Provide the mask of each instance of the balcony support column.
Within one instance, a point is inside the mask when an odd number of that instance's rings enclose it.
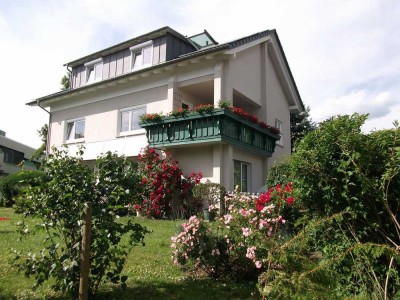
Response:
[[[177,87],[176,76],[174,75],[170,77],[168,83],[168,90],[167,97],[168,101],[167,106],[167,111],[163,112],[166,113],[168,113],[174,111],[172,110],[176,109],[177,104],[174,102],[176,102],[175,95],[177,91]]]
[[[224,161],[224,171],[222,184],[226,189],[228,191],[232,191],[234,190],[233,181],[234,168],[233,159],[233,146],[228,144],[227,145],[223,145],[224,150],[225,150],[223,155]]]
[[[217,144],[213,146],[213,180],[214,182],[222,184],[221,178],[223,173],[223,167],[224,169],[223,162],[223,158],[222,154],[223,149],[222,144]]]
[[[223,62],[220,62],[216,64],[214,70],[214,106],[217,107],[219,100],[224,99],[223,90]]]

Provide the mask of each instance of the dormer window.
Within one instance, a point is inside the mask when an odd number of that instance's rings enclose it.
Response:
[[[101,58],[85,63],[84,65],[86,68],[86,82],[87,84],[102,80],[102,71],[103,65],[102,58]]]
[[[130,49],[132,52],[132,62],[131,66],[132,70],[133,71],[144,68],[149,67],[152,65],[153,53],[153,44],[152,40],[147,42],[143,43],[130,47]]]

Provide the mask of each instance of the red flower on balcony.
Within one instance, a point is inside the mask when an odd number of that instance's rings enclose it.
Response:
[[[201,104],[197,106],[193,109],[194,112],[203,113],[211,113],[214,109],[214,105],[212,104]]]
[[[185,117],[189,112],[189,110],[185,108],[178,108],[178,109],[170,113],[169,115],[176,118],[183,117]]]
[[[242,108],[233,106],[230,108],[232,112],[236,114],[245,119],[248,119],[249,116],[247,112],[245,112]]]
[[[143,122],[148,122],[161,121],[163,117],[161,113],[152,113],[150,114],[144,114],[140,116],[140,120]]]
[[[257,124],[258,124],[258,119],[255,115],[251,115],[250,117],[249,115],[249,120],[254,123]]]

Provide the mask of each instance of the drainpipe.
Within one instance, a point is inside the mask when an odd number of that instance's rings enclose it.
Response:
[[[50,147],[50,143],[51,131],[50,129],[52,116],[50,111],[47,110],[47,109],[40,105],[40,102],[38,98],[37,103],[37,105],[42,109],[49,114],[48,130],[47,137],[46,154],[46,160],[48,160],[49,153]]]

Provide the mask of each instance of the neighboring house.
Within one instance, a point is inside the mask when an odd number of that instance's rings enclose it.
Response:
[[[0,176],[4,176],[19,171],[23,168],[25,170],[36,170],[37,168],[36,163],[30,160],[31,156],[35,151],[35,149],[13,140],[6,137],[6,133],[0,130]]]
[[[131,157],[136,157],[149,140],[151,145],[169,152],[178,160],[184,172],[201,171],[204,175],[204,179],[223,184],[230,191],[239,183],[243,191],[255,192],[264,185],[267,171],[275,161],[290,153],[290,112],[303,111],[304,107],[290,70],[277,34],[275,30],[268,30],[227,43],[219,44],[206,32],[188,38],[168,27],[165,27],[81,58],[66,64],[71,73],[71,89],[43,97],[28,103],[30,106],[50,107],[49,146],[59,146],[67,144],[72,154],[80,144],[85,146],[84,160],[92,161],[101,153],[110,150]],[[279,128],[282,134],[275,148],[275,141],[263,130],[220,110],[214,117],[201,116],[195,120],[170,120],[156,127],[146,126],[142,128],[139,124],[139,116],[146,113],[168,113],[179,108],[193,108],[200,104],[217,104],[220,99],[232,100],[234,106],[242,108],[262,121]],[[231,128],[232,133],[226,134],[227,128]]]

